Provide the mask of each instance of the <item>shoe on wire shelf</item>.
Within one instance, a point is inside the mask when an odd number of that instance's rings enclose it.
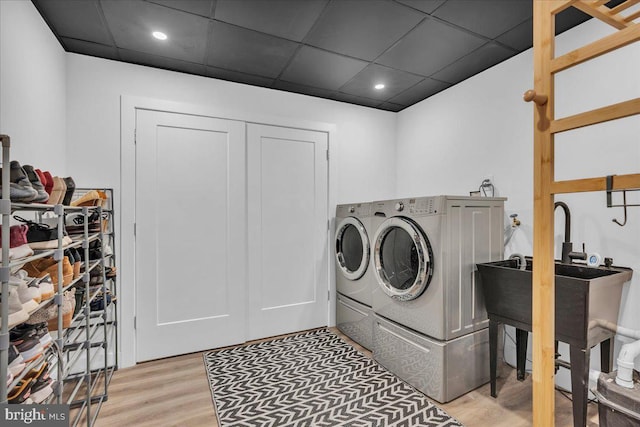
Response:
[[[9,295],[7,296],[9,305],[8,314],[8,328],[10,329],[21,323],[25,322],[29,317],[28,311],[24,309],[19,297],[17,290],[12,287],[9,287]],[[5,296],[0,293],[0,303]],[[2,324],[2,319],[0,319],[0,327]]]

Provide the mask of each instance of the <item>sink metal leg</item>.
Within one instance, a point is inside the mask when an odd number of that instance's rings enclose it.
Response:
[[[498,322],[490,319],[489,322],[489,333],[490,355],[490,378],[491,396],[495,398],[497,395],[496,385],[497,369],[497,355],[498,333]]]
[[[525,377],[526,369],[526,360],[528,341],[528,331],[520,329],[516,329],[516,333],[517,371],[517,381],[524,381]]]
[[[574,427],[586,427],[586,422],[587,406],[590,353],[589,349],[585,350],[577,346],[570,346],[571,377],[573,409]]]
[[[608,339],[600,343],[600,353],[601,371],[605,373],[611,372],[613,359],[613,353],[614,347],[612,342],[613,338]]]

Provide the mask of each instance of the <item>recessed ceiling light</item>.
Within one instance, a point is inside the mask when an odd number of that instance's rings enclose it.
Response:
[[[158,39],[159,40],[165,40],[167,39],[167,35],[165,33],[158,31],[154,31],[152,34],[154,38]]]
[[[380,90],[384,88],[385,86],[386,85],[379,83],[381,84],[376,84],[374,87],[375,89]]]

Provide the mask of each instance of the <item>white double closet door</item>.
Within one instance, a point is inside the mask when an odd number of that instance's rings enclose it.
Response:
[[[136,110],[136,346],[137,362],[240,343],[254,339],[326,325],[328,309],[327,158],[327,133],[175,113]]]

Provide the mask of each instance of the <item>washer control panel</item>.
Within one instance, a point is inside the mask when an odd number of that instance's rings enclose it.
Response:
[[[371,203],[354,203],[352,204],[337,205],[336,216],[342,218],[349,216],[361,217],[369,217],[371,214]]]

